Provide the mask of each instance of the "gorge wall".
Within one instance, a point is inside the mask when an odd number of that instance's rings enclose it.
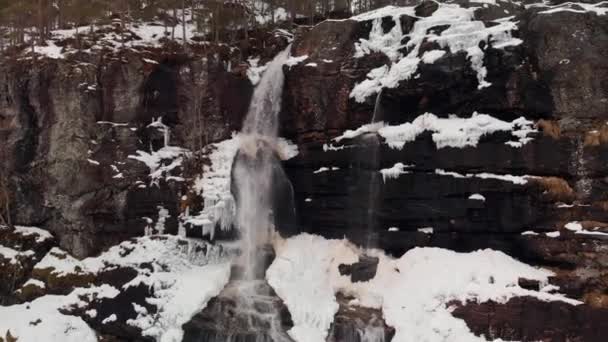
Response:
[[[76,54],[63,59],[5,59],[0,64],[0,157],[11,184],[13,223],[41,227],[52,232],[56,241],[35,246],[39,259],[56,244],[79,258],[94,256],[124,240],[142,235],[162,218],[164,233],[174,234],[185,228],[188,236],[213,240],[198,225],[186,225],[182,218],[209,205],[194,189],[202,170],[215,162],[210,155],[242,127],[258,71],[249,58],[258,57],[261,66],[292,43],[291,59],[284,67],[285,83],[279,135],[297,144],[298,154],[282,162],[295,194],[297,224],[276,227],[284,238],[306,232],[334,239],[346,238],[359,246],[379,248],[396,257],[416,247],[440,247],[464,253],[491,247],[530,264],[552,269],[551,284],[584,304],[571,306],[524,297],[501,303],[461,303],[452,314],[464,320],[476,335],[492,339],[601,341],[608,331],[604,318],[608,309],[608,170],[608,8],[605,2],[537,4],[500,1],[455,1],[448,4],[472,9],[474,25],[455,32],[459,16],[449,12],[433,22],[445,8],[432,1],[404,11],[394,8],[348,20],[326,20],[312,27],[300,26],[290,35],[282,31],[260,32],[238,46],[204,44],[185,51],[173,47],[141,48]],[[234,303],[222,296],[186,325],[186,337],[215,336],[230,323],[208,323],[209,312],[229,312]],[[121,340],[135,337],[141,332],[120,322],[136,316],[131,310],[109,327],[94,317],[86,321],[97,330]],[[30,298],[15,298],[11,291],[27,282],[35,263],[25,261],[12,288],[0,289],[3,302],[22,302]],[[330,337],[340,341],[341,330],[360,314],[349,312],[344,298]],[[63,293],[90,278],[90,274],[49,285],[46,293]],[[180,163],[163,161],[163,148],[180,146],[190,152]],[[394,83],[389,70],[414,51],[416,68],[406,64]],[[122,269],[115,274],[104,271],[104,281],[123,285],[133,272]],[[549,312],[560,320],[522,319],[520,312]],[[217,229],[214,239],[234,239],[238,233],[228,224],[228,229]],[[366,128],[379,106],[384,126]],[[520,286],[539,290],[544,284],[522,279]],[[383,322],[378,323],[388,340],[395,333]],[[119,299],[128,305],[138,294],[134,291]],[[381,313],[365,311],[359,315],[370,321]],[[373,85],[357,94],[354,90],[363,83]],[[2,232],[10,242],[21,237]],[[281,324],[294,325],[283,313]],[[462,35],[475,39],[453,43]],[[360,272],[367,273],[372,264],[361,266]],[[458,128],[444,133],[445,125]],[[100,312],[112,304],[102,302]],[[380,145],[369,142],[372,135]]]

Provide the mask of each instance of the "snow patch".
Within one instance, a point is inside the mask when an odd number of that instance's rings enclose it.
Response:
[[[406,165],[402,163],[398,162],[393,167],[385,169],[381,169],[380,172],[382,174],[383,180],[385,183],[387,179],[395,179],[399,177],[400,175],[410,173],[409,171],[406,171],[406,168],[410,168],[414,166],[415,165]]]
[[[42,338],[47,341],[86,342],[97,342],[96,334],[81,318],[60,313],[60,310],[67,309],[71,307],[82,307],[87,304],[85,300],[93,297],[100,298],[113,298],[120,294],[118,290],[108,285],[103,285],[98,287],[80,288],[65,296],[53,295],[47,295],[24,304],[8,306],[0,306],[0,336],[6,336],[8,331],[21,342],[38,341]]]
[[[466,52],[472,67],[477,74],[480,89],[492,85],[486,81],[487,70],[483,63],[484,57],[484,51],[479,47],[481,42],[485,42],[491,46],[498,49],[521,44],[522,40],[512,37],[511,32],[517,29],[516,21],[502,20],[496,25],[488,27],[481,21],[473,20],[475,8],[463,8],[456,4],[439,3],[439,8],[429,17],[418,18],[410,32],[403,32],[400,20],[401,15],[414,16],[414,7],[396,7],[390,6],[354,17],[353,20],[373,20],[372,28],[368,39],[361,39],[355,45],[355,57],[362,57],[373,52],[380,52],[386,55],[390,60],[391,64],[373,70],[367,75],[367,79],[355,86],[349,96],[362,104],[367,98],[377,93],[383,88],[396,88],[401,81],[410,79],[418,69],[419,62],[434,62],[439,53],[435,52],[427,56],[425,61],[419,57],[422,44],[426,41],[438,43],[441,48],[449,48],[451,53]],[[392,17],[396,24],[389,32],[385,34],[382,25],[382,17]],[[438,35],[429,28],[444,25],[450,26]],[[405,38],[409,39],[405,46],[401,43]],[[407,54],[402,53],[403,48],[407,48]]]
[[[475,200],[484,201],[485,203],[486,198],[482,195],[477,193],[475,194],[473,194],[467,198],[471,200]]]
[[[432,50],[425,52],[422,57],[422,61],[426,64],[432,64],[439,59],[445,55],[446,51],[442,50]]]
[[[568,230],[572,231],[576,234],[586,235],[597,236],[608,236],[608,233],[595,230],[600,229],[596,227],[594,230],[587,230],[583,228],[582,224],[579,224],[581,223],[574,221],[576,222],[571,222],[567,223],[564,227]]]
[[[430,227],[425,227],[427,228],[421,228],[417,229],[417,231],[425,234],[433,234],[434,232],[434,228]]]
[[[529,176],[524,176],[504,175],[488,173],[478,173],[460,174],[455,172],[451,172],[440,169],[436,169],[435,174],[443,176],[450,176],[456,178],[472,178],[489,179],[493,179],[512,183],[518,185],[524,185],[528,183],[528,179],[535,177]]]

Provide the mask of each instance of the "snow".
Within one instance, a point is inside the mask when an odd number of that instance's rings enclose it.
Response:
[[[159,64],[159,62],[158,61],[146,58],[142,58],[142,62],[143,61],[149,64]]]
[[[204,153],[207,153],[210,164],[203,167],[202,174],[196,180],[193,188],[196,193],[203,197],[203,201],[204,209],[197,215],[186,218],[186,223],[202,227],[203,235],[209,235],[213,240],[216,226],[219,226],[221,230],[228,230],[234,222],[235,214],[235,202],[230,190],[232,164],[240,145],[239,136],[234,134],[232,138],[212,145],[205,148]]]
[[[318,67],[318,64],[316,63],[309,63],[304,66],[313,67]]]
[[[442,50],[432,50],[425,52],[422,57],[422,61],[427,64],[432,64],[439,59],[445,55],[446,51]]]
[[[341,135],[331,140],[339,142],[344,139],[353,139],[361,135],[369,133],[375,133],[386,124],[382,122],[372,123],[363,125],[355,130],[347,130]]]
[[[476,193],[477,194],[473,194],[467,199],[474,200],[484,201],[486,200],[484,196],[480,194]]]
[[[288,59],[285,63],[286,66],[292,67],[304,61],[309,58],[308,55],[304,55],[296,57],[293,56]]]
[[[380,128],[378,132],[386,141],[389,146],[393,148],[400,149],[408,142],[414,141],[418,136],[424,132],[429,131],[433,132],[432,138],[438,149],[449,147],[461,148],[469,146],[475,147],[483,136],[502,131],[510,131],[517,140],[515,141],[523,145],[529,141],[528,134],[536,132],[533,128],[533,122],[520,118],[510,122],[503,121],[486,114],[480,114],[475,111],[470,118],[459,118],[455,116],[451,116],[448,118],[439,118],[433,114],[426,113],[418,117],[411,123],[406,123],[396,126],[388,126]]]
[[[181,342],[183,338],[182,325],[190,321],[192,317],[206,307],[209,300],[218,295],[228,282],[230,275],[230,263],[193,267],[181,272],[177,277],[173,274],[160,274],[152,279],[156,292],[159,296],[153,299],[149,299],[148,303],[160,306],[159,314],[154,315],[144,312],[140,312],[135,320],[127,320],[127,324],[143,329],[144,336],[155,337],[157,341],[168,342]]]
[[[87,160],[90,164],[98,166],[99,165],[101,164],[97,161],[91,159],[87,159]]]
[[[526,232],[522,232],[521,235],[528,236],[526,235],[535,236],[539,235],[539,234],[533,231],[524,231]]]
[[[547,7],[550,9],[539,12],[539,14],[550,14],[560,12],[584,13],[593,12],[598,15],[605,15],[608,11],[608,1],[604,1],[593,4],[589,4],[580,2],[564,2],[564,3],[552,6],[549,6],[545,4],[536,4],[531,7]],[[582,8],[582,10],[575,8],[577,7]]]
[[[571,222],[567,223],[564,227],[568,230],[572,231],[576,234],[586,235],[597,236],[608,236],[608,233],[598,231],[594,231],[598,229],[599,228],[595,228],[595,230],[588,230],[584,229],[582,225],[578,222],[574,221],[576,222]]]
[[[335,171],[339,170],[339,167],[322,167],[318,169],[314,171],[313,170],[313,174],[317,174],[326,172],[331,171]]]
[[[461,118],[454,116],[446,118],[440,118],[430,112],[418,116],[414,121],[395,126],[386,126],[383,122],[364,125],[355,130],[348,130],[332,140],[339,142],[343,139],[351,139],[367,133],[376,133],[384,138],[389,147],[396,149],[402,149],[406,143],[415,141],[418,136],[427,131],[433,132],[432,138],[438,149],[446,147],[462,148],[469,146],[475,147],[483,136],[502,131],[511,132],[514,140],[505,143],[513,148],[521,147],[533,139],[529,135],[538,132],[533,126],[533,122],[521,117],[511,122],[506,122],[488,115],[474,112],[470,118]]]
[[[364,252],[345,240],[327,240],[319,236],[303,234],[284,240],[276,240],[277,257],[267,271],[266,278],[290,311],[295,326],[288,333],[297,342],[324,341],[338,307],[335,295],[339,292],[354,297],[359,306],[382,309],[386,323],[397,330],[392,341],[486,341],[472,333],[463,321],[452,316],[447,304],[456,301],[463,303],[468,301],[485,302],[491,300],[501,303],[518,296],[530,296],[545,301],[561,301],[574,305],[581,303],[559,294],[523,289],[518,284],[519,278],[536,280],[545,285],[553,273],[547,270],[535,268],[517,261],[503,253],[487,249],[469,253],[459,253],[437,248],[414,248],[398,259],[393,259],[376,250],[368,251],[366,254],[380,258],[376,276],[368,282],[351,283],[350,277],[340,275],[338,268],[339,264],[354,264]]]
[[[385,169],[381,169],[380,172],[382,174],[383,180],[385,183],[387,179],[395,179],[399,177],[400,175],[410,173],[410,172],[405,170],[406,168],[410,168],[414,166],[415,165],[406,165],[402,163],[398,162],[393,167]]]
[[[182,165],[184,155],[188,155],[189,151],[183,148],[174,146],[166,146],[156,151],[150,152],[150,153],[140,150],[136,151],[137,155],[129,155],[128,158],[142,162],[149,168],[150,172],[149,176],[151,180],[152,184],[157,184],[160,179],[166,178],[169,172]]]
[[[389,230],[387,231],[392,232],[398,232],[400,229],[397,227],[391,227],[387,229]]]
[[[217,295],[228,282],[230,274],[230,265],[225,259],[221,247],[215,247],[206,243],[183,239],[173,236],[154,236],[124,242],[111,248],[99,256],[78,261],[56,247],[52,250],[35,267],[35,269],[52,269],[52,273],[59,276],[75,273],[84,273],[97,274],[102,271],[119,267],[130,267],[138,271],[138,275],[128,283],[124,285],[123,289],[142,284],[154,289],[153,297],[147,298],[147,302],[159,308],[157,313],[140,312],[136,318],[126,323],[142,329],[144,336],[149,336],[161,341],[181,341],[183,333],[180,327],[205,306],[209,299]],[[149,264],[150,268],[140,268],[141,264]]]
[[[87,304],[84,300],[94,297],[99,298],[113,298],[119,294],[118,290],[108,285],[84,289],[80,288],[65,296],[51,295],[44,296],[28,303],[10,306],[0,306],[0,336],[6,336],[8,331],[21,342],[34,342],[43,340],[48,341],[83,342],[97,342],[96,334],[81,318],[62,314],[59,310],[66,309],[73,306],[81,307]]]
[[[36,241],[37,243],[41,243],[45,241],[53,238],[53,236],[47,231],[39,228],[33,227],[16,226],[14,232],[19,234],[23,236],[30,236],[34,235],[38,237],[36,237]],[[8,229],[8,227],[6,227],[0,226],[0,229]]]
[[[286,21],[289,18],[289,14],[286,9],[282,7],[279,7],[274,10],[274,22]],[[272,14],[270,13],[263,14],[257,13],[255,18],[256,18],[257,23],[262,24],[266,24],[272,22]],[[259,2],[257,6],[263,6],[264,4],[263,2]]]
[[[106,324],[114,322],[117,320],[117,316],[114,314],[113,314],[102,320],[102,324]]]
[[[24,288],[28,286],[33,286],[45,289],[46,287],[45,283],[39,280],[35,279],[31,278],[33,279],[29,279],[26,283],[23,284],[22,288]]]
[[[214,238],[216,226],[225,231],[231,228],[235,219],[235,203],[231,191],[231,174],[233,161],[241,143],[242,136],[238,134],[233,134],[232,138],[206,147],[203,152],[208,157],[210,164],[204,166],[201,175],[195,180],[193,189],[196,194],[203,197],[203,210],[199,213],[185,218],[184,223],[199,227],[201,227],[203,235]],[[298,154],[298,146],[285,139],[279,138],[274,142],[276,151],[283,160],[291,159]]]
[[[560,236],[561,235],[559,231],[555,231],[553,232],[549,232],[544,234],[548,237],[555,238],[556,238]]]
[[[22,252],[23,251],[18,251],[14,249],[0,245],[0,260],[2,260],[2,258],[10,260],[9,261],[9,263],[15,265],[20,263],[20,259],[24,259],[29,258],[35,255],[34,251],[29,250]]]
[[[425,57],[420,58],[420,48],[425,41],[438,43],[441,48],[447,48],[452,53],[465,52],[477,76],[480,89],[492,85],[486,81],[487,70],[483,63],[484,57],[484,52],[479,46],[482,41],[488,43],[495,48],[500,49],[521,44],[522,40],[512,37],[511,32],[516,30],[517,26],[515,22],[508,20],[499,21],[496,26],[486,27],[482,21],[473,20],[475,8],[463,8],[456,4],[439,3],[439,8],[431,16],[418,18],[410,32],[402,32],[400,21],[400,15],[414,16],[414,7],[396,7],[390,6],[351,18],[357,20],[373,20],[372,28],[368,39],[361,39],[355,45],[355,57],[362,57],[373,52],[381,52],[389,58],[391,64],[373,70],[367,75],[367,79],[355,86],[352,90],[350,96],[360,103],[364,102],[366,98],[377,93],[383,88],[396,88],[401,81],[412,79],[417,70],[420,62],[431,63],[441,57],[438,52],[431,52]],[[382,17],[392,17],[396,24],[389,32],[385,34],[382,27]],[[433,27],[446,25],[450,26],[438,35],[429,29]],[[402,52],[404,47],[409,51],[405,56]],[[406,38],[410,39],[404,46],[402,42]]]
[[[421,228],[417,229],[417,231],[425,234],[433,234],[434,232],[434,228],[430,227],[425,227],[427,228]]]
[[[517,176],[506,174],[506,175],[487,173],[478,173],[460,174],[455,172],[451,172],[440,169],[436,169],[435,174],[443,176],[450,176],[456,178],[472,178],[489,179],[493,179],[512,183],[518,185],[523,185],[527,184],[529,178],[534,178],[531,176]]]

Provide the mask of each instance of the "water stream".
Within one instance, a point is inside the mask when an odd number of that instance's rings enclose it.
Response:
[[[378,135],[374,133],[370,133],[362,136],[361,141],[364,147],[358,157],[358,161],[361,177],[360,185],[367,195],[365,226],[366,231],[365,234],[364,248],[374,248],[377,240],[378,219],[377,215],[381,186],[381,181],[382,177],[378,171],[380,167],[379,157],[380,141]],[[384,121],[383,111],[381,101],[383,92],[381,89],[376,98],[371,124]]]
[[[282,169],[276,148],[278,129],[278,117],[281,107],[284,79],[283,66],[289,57],[291,45],[280,53],[270,62],[254,92],[248,113],[243,123],[241,144],[233,165],[233,178],[237,208],[237,225],[241,235],[243,276],[243,280],[252,280],[256,278],[256,267],[260,262],[259,248],[269,242],[274,223],[272,211],[273,205],[273,185],[277,171]]]

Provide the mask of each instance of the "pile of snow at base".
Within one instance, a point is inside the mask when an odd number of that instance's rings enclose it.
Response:
[[[416,248],[407,252],[400,259],[393,259],[376,250],[362,251],[345,240],[328,240],[316,235],[303,234],[286,240],[278,240],[275,246],[277,257],[267,271],[266,278],[277,294],[285,303],[291,314],[295,326],[288,333],[298,342],[319,342],[324,341],[338,307],[335,294],[339,292],[355,298],[350,305],[382,309],[386,323],[397,330],[393,342],[410,341],[486,341],[472,333],[463,321],[452,316],[448,303],[456,301],[463,303],[470,301],[483,302],[491,300],[501,303],[518,296],[529,296],[545,301],[561,301],[574,305],[581,304],[560,294],[548,293],[556,288],[548,285],[539,291],[533,291],[521,288],[518,284],[519,278],[536,280],[543,284],[547,284],[551,271],[532,267],[517,261],[503,253],[487,249],[469,253],[459,253],[437,248]],[[339,264],[354,264],[364,252],[379,259],[376,277],[366,282],[352,283],[349,276],[342,276],[338,269]]]
[[[59,310],[86,306],[87,302],[82,298],[114,298],[120,293],[117,289],[107,285],[97,287],[76,289],[68,295],[63,296],[57,295],[47,295],[27,303],[10,306],[0,306],[0,336],[7,336],[8,332],[20,342],[52,341],[79,342],[94,342],[98,341],[96,334],[81,318],[60,313]]]
[[[511,122],[506,122],[488,115],[474,112],[470,118],[461,118],[454,116],[446,118],[440,118],[431,113],[426,113],[417,117],[414,121],[395,126],[386,126],[380,123],[367,124],[355,130],[349,130],[340,136],[332,139],[337,142],[347,138],[354,138],[365,133],[377,133],[384,138],[389,147],[402,150],[406,143],[413,142],[418,136],[427,131],[433,132],[432,138],[438,149],[449,147],[461,148],[469,146],[475,147],[482,136],[501,131],[511,132],[515,140],[504,143],[512,147],[521,147],[533,139],[529,135],[536,132],[533,122],[521,117]]]
[[[390,6],[351,18],[358,21],[373,20],[372,28],[368,39],[361,39],[355,45],[355,57],[362,57],[372,52],[380,52],[386,55],[391,61],[391,65],[387,65],[374,69],[367,75],[368,79],[356,85],[349,96],[359,102],[364,102],[366,98],[377,93],[383,88],[394,88],[398,86],[400,81],[409,80],[416,72],[421,59],[424,63],[434,63],[437,59],[443,57],[437,52],[432,52],[428,55],[419,56],[421,46],[425,41],[438,43],[441,48],[449,48],[450,53],[466,52],[473,68],[477,75],[480,89],[492,85],[486,81],[487,69],[483,64],[484,52],[479,46],[482,41],[495,48],[502,48],[519,45],[523,41],[512,37],[511,32],[517,29],[516,23],[509,20],[496,21],[496,25],[488,27],[481,21],[473,20],[475,7],[463,8],[456,4],[439,3],[439,7],[430,17],[421,17],[415,22],[411,32],[403,32],[400,20],[401,15],[415,16],[414,7],[396,7]],[[391,17],[396,24],[389,32],[385,34],[382,25],[382,17]],[[438,35],[433,32],[428,32],[430,28],[445,25],[450,26]],[[409,52],[406,56],[401,51],[404,47],[402,40],[410,38],[405,46]]]
[[[99,256],[79,261],[58,248],[54,248],[36,265],[35,269],[54,269],[50,272],[58,276],[79,273],[97,274],[103,271],[119,267],[130,267],[138,271],[138,276],[122,287],[123,289],[144,284],[154,290],[153,297],[147,298],[146,301],[157,306],[157,312],[148,312],[142,307],[136,319],[129,320],[127,324],[143,329],[143,335],[152,337],[159,341],[180,341],[183,334],[181,327],[197,313],[205,307],[208,300],[218,295],[228,282],[230,274],[230,265],[221,248],[202,242],[167,235],[138,238],[113,247]],[[142,264],[151,265],[142,269]]]
[[[206,147],[203,152],[210,161],[209,165],[205,165],[200,176],[195,181],[193,189],[197,195],[202,196],[204,208],[201,212],[184,218],[184,223],[201,228],[204,236],[209,236],[213,240],[216,227],[225,230],[230,229],[234,223],[236,206],[231,191],[231,177],[232,165],[241,143],[242,134],[233,134],[232,138]],[[281,159],[286,160],[293,158],[298,154],[298,146],[285,139],[277,138],[275,148]]]

